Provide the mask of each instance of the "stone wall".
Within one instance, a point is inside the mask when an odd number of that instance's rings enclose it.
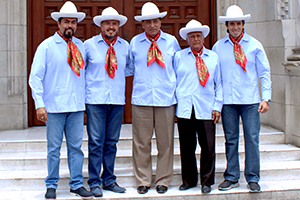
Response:
[[[300,61],[300,5],[300,0],[289,1],[289,8],[287,13],[287,17],[282,21],[283,27],[283,34],[284,36],[286,49],[285,54],[285,60],[286,60],[283,64],[285,70],[288,71],[288,77],[286,80],[285,85],[286,95],[285,93],[286,103],[286,131],[286,142],[299,146],[300,146],[300,125],[299,121],[300,113],[300,67],[299,69]]]
[[[0,0],[0,5],[1,9],[0,16],[0,89],[0,130],[11,129],[22,129],[27,127],[27,118],[28,120],[27,111],[27,32],[26,21],[27,17],[26,8],[26,0]]]

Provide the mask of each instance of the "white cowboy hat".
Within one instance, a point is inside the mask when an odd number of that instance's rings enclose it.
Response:
[[[180,36],[185,40],[186,40],[187,34],[191,32],[202,32],[204,38],[209,34],[210,30],[210,29],[207,25],[203,25],[199,22],[193,19],[189,21],[186,25],[186,27],[181,28],[179,31]]]
[[[250,14],[244,15],[242,10],[239,6],[235,5],[229,6],[226,12],[226,16],[219,16],[219,18],[218,18],[221,23],[225,24],[226,21],[239,21],[244,20],[245,22],[249,20],[251,17],[251,15]]]
[[[135,20],[137,21],[148,20],[153,19],[162,18],[167,15],[167,11],[163,12],[160,13],[158,8],[155,4],[151,2],[147,2],[142,6],[141,15],[142,16],[134,16]]]
[[[123,26],[127,21],[127,17],[119,14],[113,7],[107,7],[102,11],[102,15],[95,16],[93,19],[94,23],[98,26],[101,27],[101,22],[107,20],[115,20],[119,21],[119,27]]]
[[[51,13],[51,17],[56,21],[57,21],[62,17],[73,18],[77,18],[79,23],[81,21],[85,18],[86,14],[83,12],[77,12],[77,9],[75,5],[70,1],[68,1],[61,7],[60,12],[55,12]]]

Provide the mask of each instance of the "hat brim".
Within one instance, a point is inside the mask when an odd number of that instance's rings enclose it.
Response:
[[[227,20],[228,21],[240,21],[244,20],[246,23],[251,17],[251,15],[249,14],[246,15],[238,17],[233,17],[219,16],[219,18],[218,18],[221,23],[225,24]]]
[[[127,17],[122,15],[98,15],[100,16],[95,16],[93,19],[94,23],[98,26],[101,27],[101,22],[107,20],[115,20],[119,21],[119,27],[123,26],[127,21]]]
[[[79,23],[81,21],[85,18],[86,14],[84,12],[68,13],[53,12],[52,14],[51,12],[51,17],[56,21],[60,20],[58,19],[62,17],[67,18],[77,18]]]
[[[180,29],[179,33],[182,39],[186,40],[187,36],[188,33],[195,32],[202,32],[204,38],[206,38],[210,31],[210,28],[206,25],[201,26],[203,27],[193,27],[187,28],[185,27]]]
[[[167,11],[163,12],[155,14],[150,15],[138,16],[134,16],[135,20],[138,21],[148,20],[153,19],[162,18],[166,16],[167,15]]]

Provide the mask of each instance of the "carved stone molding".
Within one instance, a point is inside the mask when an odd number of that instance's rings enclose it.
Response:
[[[291,18],[291,15],[290,0],[277,0],[277,18],[278,20],[289,19]]]
[[[284,63],[283,64],[286,69],[290,71],[300,71],[300,47],[296,47],[292,49],[293,51],[293,55],[292,55],[288,57],[287,56],[287,61]]]

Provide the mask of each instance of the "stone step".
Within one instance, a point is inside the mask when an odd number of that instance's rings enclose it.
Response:
[[[0,191],[11,190],[41,190],[45,189],[44,179],[47,175],[46,169],[42,170],[37,170],[15,171],[0,171]],[[284,162],[280,161],[276,162],[270,161],[261,163],[261,169],[260,173],[262,181],[267,181],[298,180],[300,172],[300,161],[288,161]],[[115,170],[115,174],[117,177],[117,181],[121,186],[128,187],[137,187],[134,176],[132,168],[120,168]],[[68,189],[69,175],[68,170],[60,170],[60,180],[58,184],[59,185],[58,189]],[[225,163],[221,163],[216,165],[215,182],[217,185],[223,181],[223,173],[225,169]],[[174,166],[174,176],[170,185],[174,186],[178,186],[182,184],[181,177],[181,170],[180,166]],[[240,167],[241,167],[240,182],[241,183],[245,182],[244,173],[244,167],[241,162]],[[88,173],[86,169],[83,170],[84,180],[85,184],[87,183]],[[155,167],[153,172],[155,175]]]
[[[46,152],[25,152],[21,153],[0,153],[0,170],[8,171],[15,170],[35,170],[46,169],[47,163],[47,158]],[[280,144],[260,144],[260,155],[261,161],[278,160],[284,161],[287,160],[300,160],[300,148],[296,147],[292,145]],[[118,150],[116,159],[115,164],[116,168],[132,168],[132,150]],[[216,158],[217,162],[222,163],[226,163],[225,152],[225,148],[224,144],[221,146],[216,146]],[[67,169],[67,152],[61,152],[60,169]],[[180,165],[180,152],[179,147],[174,147],[174,165]],[[152,162],[154,167],[156,164],[156,160],[157,150],[152,148]],[[244,160],[244,148],[242,144],[239,147],[240,160]],[[88,162],[87,159],[88,151],[84,151],[85,158],[84,161],[84,168],[86,168]],[[200,151],[199,145],[197,149],[197,159],[199,159]]]
[[[245,182],[240,183],[240,187],[232,189],[228,191],[219,191],[217,188],[218,184],[212,185],[212,190],[210,194],[202,194],[200,186],[190,189],[186,191],[179,191],[177,186],[170,186],[168,190],[165,194],[158,194],[153,187],[149,190],[150,191],[146,194],[141,195],[136,192],[136,187],[127,187],[125,193],[119,194],[108,191],[103,190],[103,198],[98,199],[115,199],[122,199],[126,200],[130,199],[139,200],[183,200],[181,199],[190,200],[217,200],[221,199],[240,200],[269,199],[283,200],[292,199],[299,199],[300,181],[298,180],[288,180],[286,181],[261,181],[260,183],[262,191],[259,193],[250,193]],[[26,200],[30,199],[33,200],[44,200],[45,189],[41,190],[19,191],[0,191],[1,199],[13,200],[11,199]],[[77,200],[81,198],[75,197],[69,194],[69,189],[63,190],[58,188],[57,193],[57,200]]]
[[[46,127],[35,127],[33,128],[29,128],[25,130],[9,131],[4,131],[0,132],[0,153],[21,152],[47,152]],[[262,125],[261,129],[260,138],[260,144],[277,144],[284,143],[284,133],[275,129],[271,127]],[[127,124],[123,124],[121,129],[120,140],[118,144],[118,149],[121,150],[132,149],[132,142],[131,125]],[[225,142],[224,135],[221,124],[217,124],[216,130],[216,146],[224,145]],[[82,146],[83,151],[88,151],[88,142],[86,128],[85,126],[84,136]],[[177,147],[179,146],[179,142],[177,129],[177,125],[175,125],[174,142],[174,146]],[[240,138],[240,144],[244,143],[243,133],[241,125],[240,129],[241,131]],[[156,148],[155,136],[154,135],[152,144],[153,148]],[[64,141],[63,143],[61,151],[66,151],[66,145]]]

